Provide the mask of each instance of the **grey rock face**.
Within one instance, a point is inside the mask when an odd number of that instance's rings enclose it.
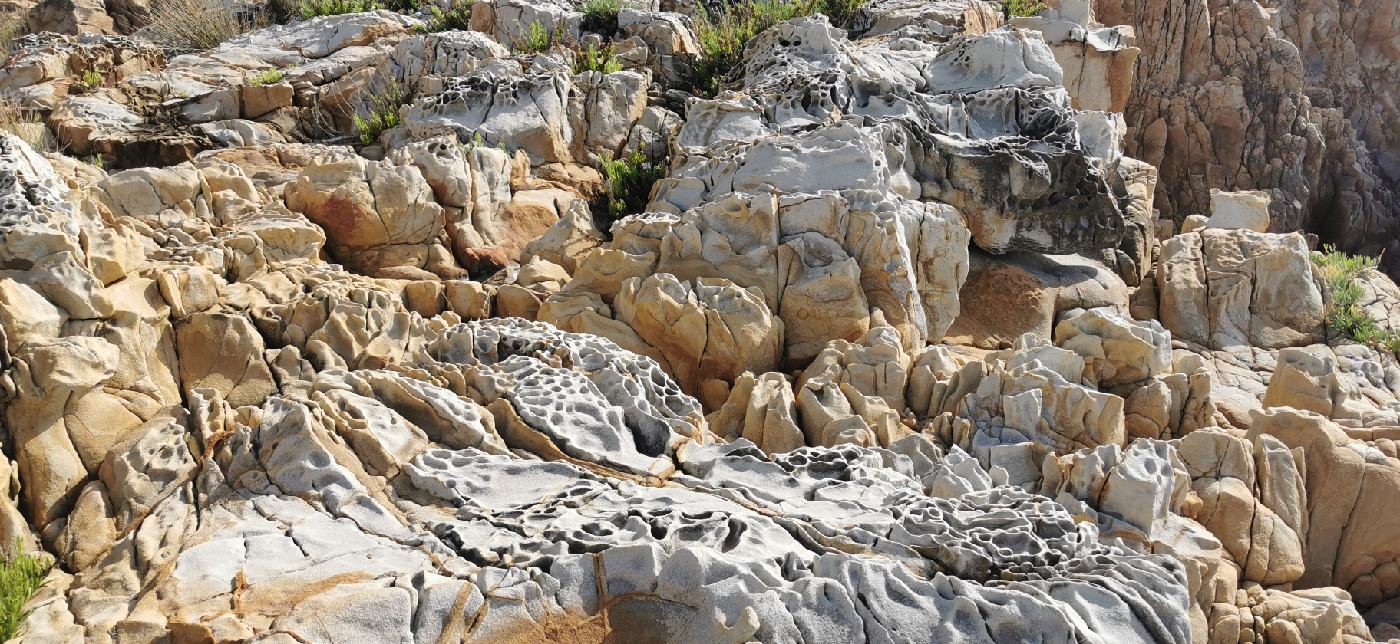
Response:
[[[957,38],[943,47],[848,42],[819,17],[790,22],[763,33],[748,50],[743,78],[731,94],[692,104],[679,140],[682,146],[704,148],[707,153],[687,157],[676,176],[704,176],[710,184],[746,189],[745,173],[773,178],[764,161],[787,150],[801,150],[800,158],[821,172],[799,172],[771,188],[782,191],[881,187],[909,198],[938,200],[959,208],[980,247],[997,253],[1016,249],[1094,254],[1118,244],[1123,234],[1123,214],[1103,171],[1077,137],[1077,121],[1059,84],[1060,70],[1038,33],[1008,30]],[[869,127],[866,142],[851,141],[853,157],[837,145],[824,149],[811,143],[816,136],[831,136],[853,125]],[[682,209],[694,206],[697,196],[671,199],[664,187],[656,197]],[[712,167],[735,167],[735,177],[710,177]],[[841,183],[857,177],[872,177],[877,184],[857,186]],[[993,59],[983,51],[1017,51],[1017,55]],[[833,165],[821,155],[828,154],[852,166]],[[881,146],[887,159],[877,159]],[[802,176],[801,186],[789,183]]]

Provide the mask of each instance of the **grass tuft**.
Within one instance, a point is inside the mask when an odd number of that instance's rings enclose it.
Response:
[[[621,0],[586,0],[581,7],[584,17],[581,25],[584,30],[594,32],[606,37],[612,37],[618,30],[618,17],[621,7]]]
[[[259,20],[249,20],[238,15],[235,3],[225,2],[221,0],[153,0],[150,4],[151,17],[149,23],[138,31],[138,35],[168,49],[180,52],[209,50],[243,33],[263,26]]]
[[[772,26],[793,18],[814,15],[825,7],[823,0],[744,0],[731,6],[718,16],[713,16],[702,4],[698,4],[700,17],[696,22],[696,34],[701,50],[701,56],[692,66],[692,81],[697,91],[708,98],[718,94],[728,74],[739,65],[745,44]]]
[[[27,33],[25,13],[17,10],[0,11],[0,63],[7,61],[15,39]]]
[[[1008,17],[1033,17],[1038,15],[1047,8],[1046,4],[1040,0],[1006,0],[1004,4],[1004,9]]]
[[[653,184],[664,176],[665,168],[663,163],[649,163],[642,151],[634,151],[631,155],[617,159],[602,161],[601,168],[606,184],[606,193],[603,197],[608,218],[604,230],[614,221],[624,216],[642,212],[648,203]]]
[[[247,84],[258,86],[275,84],[281,81],[285,76],[285,71],[278,69],[270,69],[251,75],[247,80]]]
[[[529,24],[525,37],[516,40],[511,48],[518,53],[535,54],[544,52],[551,48],[554,43],[563,39],[562,32],[562,26],[552,33],[538,21],[534,21]]]
[[[52,564],[49,558],[31,555],[22,551],[21,544],[18,539],[0,563],[0,641],[12,639],[17,635],[27,613],[24,609],[25,603],[41,585],[45,576]]]
[[[1310,257],[1323,281],[1329,298],[1326,313],[1326,325],[1334,333],[1380,350],[1400,354],[1400,330],[1383,328],[1377,320],[1361,307],[1361,301],[1366,293],[1358,278],[1364,271],[1376,268],[1380,262],[1377,258],[1349,255],[1329,245],[1324,247],[1322,252],[1313,252]]]
[[[101,73],[95,70],[90,69],[83,72],[80,78],[80,82],[87,90],[92,90],[102,86],[105,82],[105,76]]]
[[[368,114],[355,114],[353,120],[355,133],[363,144],[369,145],[375,143],[383,132],[397,126],[401,123],[399,108],[408,101],[407,91],[395,83],[384,91],[374,94],[371,98]]]
[[[622,71],[623,67],[620,61],[616,58],[613,46],[609,44],[600,48],[594,45],[575,49],[573,72],[576,74],[588,71],[606,74]]]
[[[470,21],[474,0],[454,0],[448,9],[443,9],[435,4],[428,7],[429,17],[424,25],[417,30],[423,33],[433,33],[454,30],[468,31],[470,27]]]
[[[38,113],[28,112],[22,109],[11,99],[7,97],[0,97],[0,129],[13,135],[22,140],[37,152],[52,152],[57,150],[58,146],[55,138]]]

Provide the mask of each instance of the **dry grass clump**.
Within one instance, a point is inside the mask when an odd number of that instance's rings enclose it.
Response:
[[[24,111],[12,99],[0,95],[0,130],[14,135],[24,141],[33,149],[38,152],[52,152],[57,151],[58,146],[55,138],[49,129],[42,121],[38,114]]]
[[[17,11],[9,10],[0,13],[0,63],[8,60],[14,41],[25,33],[26,29],[25,18],[23,14]]]
[[[239,13],[236,4],[225,0],[154,0],[151,4],[151,22],[136,33],[164,48],[179,52],[208,50],[241,34],[262,26],[264,22]]]

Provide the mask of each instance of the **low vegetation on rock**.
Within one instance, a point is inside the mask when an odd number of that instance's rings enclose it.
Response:
[[[591,44],[586,46],[576,48],[574,56],[574,73],[595,72],[610,74],[622,70],[622,64],[617,58],[612,44],[600,46]]]
[[[469,30],[471,14],[474,0],[452,0],[447,8],[443,8],[435,4],[429,5],[427,9],[429,15],[421,31],[425,33],[434,33],[455,30]]]
[[[41,585],[46,574],[51,566],[51,560],[45,556],[31,554],[23,551],[16,545],[5,552],[0,563],[0,641],[8,641],[18,635],[22,624],[27,615],[25,604]]]
[[[297,4],[297,10],[301,18],[306,19],[322,16],[331,16],[372,11],[384,8],[378,0],[299,0]]]
[[[385,87],[369,93],[366,107],[360,113],[356,113],[353,117],[354,133],[362,144],[374,144],[383,132],[401,124],[401,108],[409,99],[408,91],[402,86],[396,83],[390,83]]]
[[[528,26],[523,36],[517,39],[512,45],[512,49],[518,53],[525,54],[535,54],[544,52],[551,48],[559,38],[557,32],[552,32],[539,21],[533,21]]]
[[[585,0],[579,8],[583,14],[582,28],[589,31],[599,34],[604,37],[611,37],[616,34],[618,16],[621,6],[621,0]]]
[[[860,8],[869,0],[822,0],[821,13],[827,15],[833,25],[841,27],[852,27]]]
[[[626,215],[642,212],[649,200],[654,183],[665,174],[664,164],[650,162],[641,151],[634,151],[629,155],[616,159],[602,161],[601,166],[606,188],[605,201],[608,218],[603,222],[605,231],[608,224]]]
[[[1041,0],[1005,0],[1003,7],[1008,16],[1013,17],[1031,17],[1036,16],[1049,7]]]
[[[1328,298],[1326,324],[1332,332],[1360,343],[1400,355],[1400,329],[1382,326],[1382,322],[1365,309],[1363,299],[1367,297],[1366,288],[1360,279],[1365,272],[1376,270],[1379,264],[1378,258],[1352,255],[1342,252],[1331,246],[1325,246],[1322,252],[1313,252],[1311,258],[1326,286],[1325,292]]]
[[[727,77],[739,64],[745,45],[759,34],[777,24],[796,17],[809,16],[819,12],[823,5],[821,0],[742,0],[728,5],[723,11],[713,12],[701,4],[697,5],[699,16],[696,22],[696,37],[700,46],[700,55],[692,68],[694,84],[702,95],[712,97],[718,94]]]
[[[284,78],[286,74],[284,70],[276,69],[269,69],[253,74],[247,78],[247,83],[251,85],[258,86],[275,84],[279,82]]]

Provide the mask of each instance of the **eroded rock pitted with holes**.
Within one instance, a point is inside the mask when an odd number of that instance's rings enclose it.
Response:
[[[79,154],[111,169],[0,138],[0,540],[46,551],[58,562],[28,606],[22,641],[981,642],[1360,642],[1400,635],[1400,363],[1379,343],[1354,343],[1335,328],[1337,289],[1313,263],[1306,222],[1332,194],[1341,221],[1375,221],[1386,192],[1361,180],[1385,169],[1388,140],[1356,106],[1357,88],[1385,77],[1384,65],[1342,75],[1346,47],[1305,46],[1359,130],[1338,139],[1317,124],[1343,124],[1287,72],[1295,57],[1280,55],[1244,96],[1298,98],[1278,111],[1302,116],[1276,128],[1251,104],[1237,129],[1215,111],[1168,102],[1189,87],[1229,92],[1232,79],[1162,79],[1172,66],[1157,19],[1069,0],[1019,18],[983,0],[870,0],[839,27],[820,14],[779,23],[753,38],[714,96],[697,95],[691,64],[706,53],[697,10],[668,3],[622,7],[614,24],[573,1],[476,0],[465,30],[434,31],[430,9],[330,15],[254,30],[206,52],[166,52],[127,36],[24,36],[0,71],[0,89]],[[1213,7],[1212,24],[1251,28],[1211,40],[1268,48],[1211,54],[1232,65],[1286,50],[1284,38],[1329,32],[1290,5],[1272,29],[1249,0]],[[1174,132],[1157,142],[1151,113],[1216,124],[1200,186]],[[1353,287],[1378,330],[1400,328],[1400,288],[1368,268]],[[108,4],[108,14],[43,2],[29,17],[125,32],[142,7]],[[1328,166],[1356,184],[1296,179],[1361,139],[1374,151]],[[1261,189],[1269,194],[1225,192],[1181,234],[1157,215],[1180,219],[1208,188]],[[1236,132],[1280,134],[1278,141],[1244,140],[1240,172],[1219,180]],[[522,52],[541,29],[552,41],[544,52]],[[658,179],[622,193],[630,171]]]

